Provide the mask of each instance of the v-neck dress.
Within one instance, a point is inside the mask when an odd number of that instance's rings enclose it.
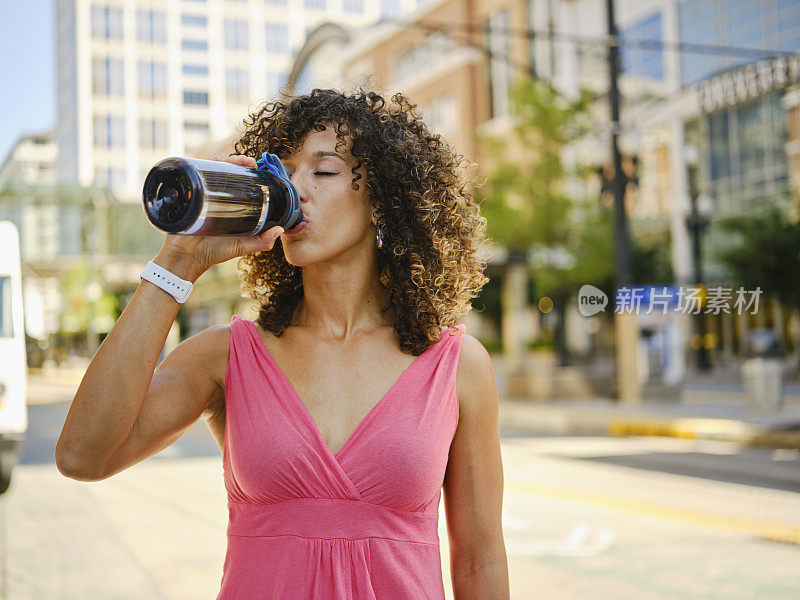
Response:
[[[438,342],[419,355],[358,425],[341,449],[334,455],[291,384],[269,354],[254,322],[234,316],[231,322],[231,344],[226,376],[226,416],[223,449],[223,471],[228,503],[227,550],[218,600],[444,600],[438,531],[439,503],[450,447],[459,420],[455,383],[459,351],[465,330],[463,323],[454,330],[443,328]]]

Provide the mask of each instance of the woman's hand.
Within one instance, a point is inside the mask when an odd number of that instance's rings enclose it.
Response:
[[[276,240],[284,230],[279,226],[274,226],[259,236],[183,235],[167,234],[163,245],[153,262],[173,272],[182,278],[193,282],[204,272],[214,265],[221,263],[233,258],[255,252],[272,250]],[[256,160],[251,157],[238,155],[227,158],[226,162],[252,168],[257,166]],[[213,160],[221,160],[218,155]]]

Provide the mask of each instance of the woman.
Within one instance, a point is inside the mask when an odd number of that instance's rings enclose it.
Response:
[[[258,238],[168,236],[154,262],[185,280],[194,281],[210,266],[238,256],[246,288],[261,307],[256,323],[235,316],[229,324],[212,327],[184,341],[153,370],[179,305],[170,294],[144,280],[91,362],[70,409],[55,451],[58,468],[66,476],[87,482],[105,479],[159,452],[180,438],[202,414],[221,448],[229,510],[228,545],[219,599],[440,599],[444,597],[437,531],[439,496],[443,488],[455,600],[508,599],[507,563],[501,525],[502,482],[496,382],[489,356],[480,343],[456,323],[486,280],[478,254],[485,223],[472,199],[457,156],[427,128],[406,98],[398,93],[388,105],[379,94],[316,90],[285,103],[269,103],[250,116],[231,162],[254,167],[254,157],[270,151],[282,159],[298,192],[306,225],[287,232],[276,226]]]

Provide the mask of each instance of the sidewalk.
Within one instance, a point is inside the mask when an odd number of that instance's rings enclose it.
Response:
[[[58,368],[36,369],[32,368],[28,370],[27,391],[27,405],[49,404],[65,402],[71,402],[83,377],[86,366],[82,364],[75,364]]]
[[[730,441],[743,444],[776,448],[800,448],[800,396],[785,396],[782,409],[773,413],[751,411],[742,394],[726,393],[727,402],[721,402],[716,394],[705,395],[689,388],[680,400],[670,401],[645,400],[638,406],[621,406],[616,401],[604,398],[580,400],[555,400],[546,402],[504,398],[500,402],[500,426],[535,434],[562,435],[661,436]]]
[[[508,429],[543,435],[652,436],[661,436],[730,441],[743,444],[775,448],[800,449],[800,382],[797,378],[797,357],[784,357],[783,400],[780,410],[769,412],[753,408],[744,387],[742,372],[743,361],[716,366],[708,374],[690,370],[682,387],[672,393],[675,397],[648,398],[647,390],[639,406],[622,406],[615,399],[598,397],[579,399],[552,398],[547,400],[507,398],[504,393],[506,378],[502,355],[493,355],[500,397],[500,425]]]

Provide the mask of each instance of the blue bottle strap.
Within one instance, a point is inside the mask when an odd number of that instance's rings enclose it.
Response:
[[[260,160],[257,161],[257,169],[267,171],[271,173],[285,182],[289,191],[292,208],[300,206],[299,194],[293,184],[291,183],[288,171],[277,156],[268,152],[264,152]],[[280,225],[285,226],[292,212],[291,210],[285,222]]]

